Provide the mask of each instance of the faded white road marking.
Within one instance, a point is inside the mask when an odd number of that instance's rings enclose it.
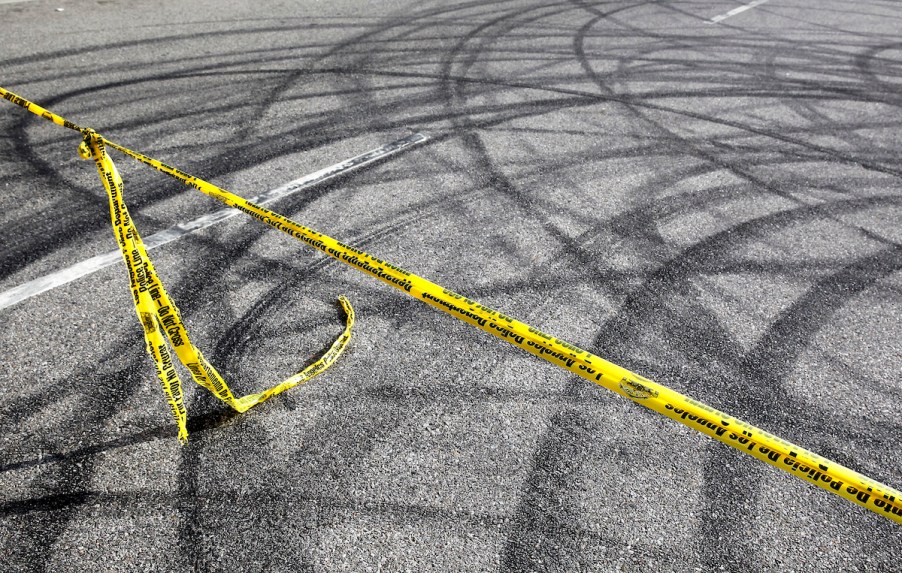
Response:
[[[248,199],[249,201],[262,205],[293,194],[308,187],[352,170],[357,169],[406,148],[428,140],[425,135],[416,133],[339,163],[315,172]],[[63,285],[113,264],[121,259],[121,253],[117,250],[90,258],[68,267],[25,283],[0,294],[0,310],[59,286]],[[143,239],[145,247],[149,250],[174,241],[181,237],[223,221],[243,212],[227,207],[185,223],[181,223],[149,236]]]
[[[735,8],[723,14],[715,16],[709,21],[712,23],[717,23],[723,20],[736,15],[770,1],[768,0],[754,0],[748,4]]]

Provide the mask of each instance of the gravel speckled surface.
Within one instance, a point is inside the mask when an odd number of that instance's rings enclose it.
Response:
[[[118,142],[249,197],[416,131],[430,135],[426,143],[273,204],[281,213],[898,488],[902,486],[902,139],[902,7],[898,3],[774,0],[712,25],[709,19],[741,5],[734,2],[362,2],[39,0],[0,4],[0,84]],[[350,350],[325,375],[238,416],[185,377],[191,443],[180,447],[132,308],[124,265],[118,264],[0,311],[0,569],[13,572],[572,571],[746,572],[898,571],[902,544],[899,526],[527,355],[242,216],[152,251],[152,258],[199,346],[241,395],[289,377],[326,348],[343,326],[337,295],[353,301],[359,318]],[[114,248],[104,193],[92,164],[77,158],[78,136],[0,101],[0,292]],[[219,208],[219,204],[123,157],[117,159],[134,219],[144,236]]]

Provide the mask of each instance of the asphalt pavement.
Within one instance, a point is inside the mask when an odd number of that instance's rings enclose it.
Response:
[[[123,144],[248,198],[418,132],[427,140],[273,202],[270,208],[894,487],[902,487],[902,3],[883,0],[496,2],[235,1],[0,0],[0,85]],[[246,216],[237,216],[156,248],[150,254],[198,345],[240,395],[259,391],[292,375],[325,350],[344,327],[337,296],[349,297],[358,317],[350,348],[328,372],[243,414],[235,414],[183,372],[191,442],[181,447],[133,308],[125,266],[120,262],[0,309],[0,572],[187,571],[718,571],[902,571],[900,525],[751,458],[459,322]],[[77,157],[79,136],[0,100],[0,294],[115,249],[107,200],[93,163]],[[145,237],[211,213],[221,204],[121,155],[114,154],[137,227]]]

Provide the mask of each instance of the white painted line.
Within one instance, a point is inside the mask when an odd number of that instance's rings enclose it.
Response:
[[[770,0],[754,0],[748,4],[735,8],[723,14],[715,16],[709,21],[712,23],[717,23],[753,8],[769,1]]]
[[[364,166],[428,139],[424,134],[416,133],[342,162],[320,170],[248,199],[251,202],[264,205],[336,176]],[[17,303],[100,270],[122,260],[119,250],[90,258],[68,267],[25,283],[0,294],[0,311]],[[213,212],[188,222],[181,223],[144,238],[145,247],[149,250],[174,241],[181,237],[223,221],[242,213],[242,211],[228,207]]]

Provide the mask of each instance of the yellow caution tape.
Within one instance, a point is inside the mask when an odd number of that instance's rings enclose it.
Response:
[[[339,300],[346,314],[346,325],[343,332],[326,353],[312,364],[279,384],[262,392],[236,398],[225,381],[191,341],[177,307],[166,291],[148,255],[123,199],[123,182],[114,163],[106,152],[104,139],[92,130],[81,128],[38,106],[0,88],[0,95],[51,121],[83,132],[84,138],[78,149],[80,157],[94,159],[108,196],[113,230],[128,271],[136,312],[143,327],[147,351],[154,360],[158,376],[178,427],[178,439],[184,444],[188,439],[187,416],[181,386],[166,339],[173,348],[178,359],[189,371],[196,382],[207,389],[238,412],[243,412],[275,395],[305,382],[324,371],[338,359],[350,340],[355,315],[350,302],[342,295]]]
[[[161,162],[106,140],[90,132],[89,139],[107,145],[247,214],[295,238],[440,310],[637,403],[808,482],[902,524],[902,493],[839,464],[660,384],[653,382],[578,347],[411,273],[401,268],[334,239]],[[29,102],[0,88],[0,95],[27,108]],[[68,122],[41,109],[41,115],[61,125]]]

